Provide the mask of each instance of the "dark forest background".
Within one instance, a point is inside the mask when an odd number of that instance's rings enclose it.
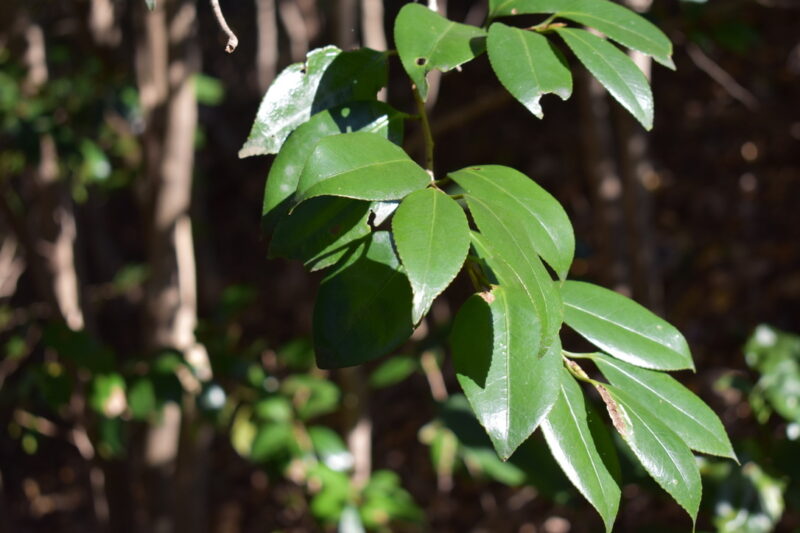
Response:
[[[391,21],[404,2],[392,0],[223,0],[222,7],[241,44],[230,56],[208,1],[162,0],[152,13],[142,0],[4,0],[0,10],[0,532],[125,532],[392,531],[559,533],[601,531],[601,520],[569,484],[538,440],[526,456],[501,464],[463,409],[445,343],[452,314],[469,293],[468,282],[457,281],[434,306],[433,313],[397,355],[352,371],[317,370],[309,339],[314,296],[321,274],[308,274],[299,263],[267,259],[268,238],[261,230],[261,199],[272,157],[237,158],[262,96],[277,72],[319,45],[391,47]],[[677,325],[690,341],[698,371],[677,376],[721,414],[742,464],[702,457],[704,496],[698,531],[800,531],[800,337],[800,179],[800,3],[793,0],[628,1],[674,40],[676,73],[637,58],[652,80],[656,107],[654,131],[646,133],[587,76],[580,76],[572,99],[544,98],[545,119],[537,120],[500,88],[485,57],[433,80],[430,110],[440,171],[489,162],[511,166],[533,177],[565,206],[577,231],[577,256],[571,275],[603,284],[633,297]],[[618,531],[690,531],[689,518],[622,451],[623,495]],[[483,22],[485,1],[439,0],[439,10],[455,21]],[[388,100],[409,113],[414,103],[397,58],[392,59]],[[405,146],[421,156],[421,135],[411,123]]]

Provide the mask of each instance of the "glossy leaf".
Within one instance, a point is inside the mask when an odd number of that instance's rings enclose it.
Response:
[[[499,286],[488,293],[473,295],[462,307],[455,320],[451,337],[454,365],[458,380],[479,420],[488,433],[497,452],[504,460],[510,457],[516,448],[530,436],[553,405],[558,395],[558,380],[554,378],[560,366],[560,345],[555,342],[547,352],[540,352],[541,324],[535,308],[525,294],[516,288]]]
[[[346,198],[322,197],[312,199],[299,205],[289,216],[281,220],[276,229],[270,243],[269,254],[270,258],[281,257],[303,261],[306,267],[312,271],[329,267],[351,252],[360,239],[369,234],[371,229],[368,223],[370,212],[370,203]]]
[[[384,201],[401,199],[412,192],[425,188],[431,181],[431,177],[408,156],[401,148],[377,134],[360,132],[325,137],[321,140],[308,159],[300,177],[296,200],[300,202],[317,196],[338,196],[364,200]]]
[[[614,478],[607,468],[594,441],[589,424],[582,391],[570,374],[563,367],[558,374],[550,378],[559,382],[560,393],[553,407],[542,422],[542,430],[552,454],[572,483],[596,509],[603,519],[607,533],[611,531],[617,513],[621,493]]]
[[[402,141],[403,133],[403,120],[406,115],[381,102],[374,101],[354,102],[315,114],[310,120],[297,128],[287,139],[271,166],[265,189],[262,216],[265,229],[272,231],[280,219],[285,216],[291,206],[293,196],[296,191],[303,167],[316,146],[322,138],[332,135],[357,131],[376,133],[399,145]]]
[[[559,18],[571,20],[598,30],[610,38],[625,46],[652,56],[656,61],[674,70],[674,64],[671,59],[672,45],[668,38],[661,30],[646,19],[629,9],[615,3],[603,0],[490,0],[490,18],[520,14],[553,13]]]
[[[422,5],[408,2],[400,11],[395,21],[394,32],[396,46],[402,65],[418,89],[423,100],[427,100],[428,86],[425,75],[432,70],[449,71],[471,60],[485,50],[485,32],[480,28],[451,21]]]
[[[662,372],[643,369],[603,355],[599,354],[592,358],[602,373],[615,387],[623,389],[636,398],[653,415],[663,421],[668,421],[669,426],[691,449],[710,454],[736,459],[735,455],[722,423],[714,412],[702,400],[673,378]]]
[[[367,238],[368,245],[344,268],[338,268],[321,283],[314,311],[314,342],[318,367],[323,368],[336,368],[356,365],[387,354],[407,339],[412,331],[412,294],[408,280],[394,252],[389,232],[374,232]]]
[[[239,158],[277,153],[290,133],[313,115],[321,111],[356,100],[373,100],[378,92],[387,82],[387,53],[366,49],[344,52],[332,45],[309,52],[305,62],[293,64],[282,71],[275,79],[261,102],[249,136],[239,152]]]
[[[487,40],[487,52],[493,70],[504,87],[533,114],[540,119],[544,115],[539,101],[543,94],[552,93],[556,94],[563,100],[568,99],[572,92],[572,77],[563,55],[547,38],[538,33],[507,26],[498,22],[490,27]]]
[[[564,304],[564,322],[592,343],[612,355],[631,364],[647,368],[665,370],[694,369],[693,363],[687,342],[681,333],[674,327],[634,301],[616,292],[586,282],[566,281],[561,292]]]
[[[556,30],[581,62],[621,105],[625,108],[648,130],[652,129],[654,109],[652,93],[647,78],[630,57],[606,40],[582,29],[561,28]]]
[[[467,196],[467,200],[472,214],[483,233],[472,233],[472,241],[480,257],[486,262],[501,285],[509,287],[515,287],[524,293],[532,303],[542,324],[542,351],[547,350],[557,337],[562,323],[563,312],[560,297],[555,285],[539,258],[520,236],[519,226],[507,225],[503,219],[501,211],[489,207],[472,197]]]
[[[469,167],[448,175],[472,196],[478,199],[500,218],[503,224],[518,234],[529,250],[538,254],[551,266],[563,280],[566,276],[574,256],[575,242],[573,228],[565,211],[554,197],[525,175],[509,167],[494,165],[487,165],[479,167]]]
[[[408,195],[401,203],[392,220],[392,227],[399,255],[407,272],[414,294],[412,315],[414,323],[418,323],[427,312],[432,302],[452,281],[460,270],[468,252],[470,240],[470,231],[467,219],[462,209],[457,202],[439,190],[425,189]]]
[[[662,420],[648,411],[627,392],[615,387],[599,385],[598,389],[607,407],[614,426],[634,453],[644,468],[687,512],[694,522],[698,511],[702,490],[700,475],[695,459],[687,445],[669,428],[670,420]]]

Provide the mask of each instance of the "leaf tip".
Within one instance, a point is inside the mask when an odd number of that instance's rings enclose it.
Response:
[[[654,58],[658,63],[667,68],[674,71],[676,70],[676,66],[671,56],[672,55],[668,55],[659,57],[654,56]]]

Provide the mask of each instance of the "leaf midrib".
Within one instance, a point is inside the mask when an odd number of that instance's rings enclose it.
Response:
[[[542,13],[548,13],[555,14],[556,17],[570,18],[569,15],[576,15],[582,17],[586,17],[600,21],[636,36],[649,44],[655,48],[661,48],[660,44],[646,35],[625,26],[615,21],[603,17],[591,12],[569,11],[543,10]],[[507,0],[496,7],[494,11],[498,12],[504,9],[516,0]],[[671,55],[671,49],[668,48],[666,55]],[[610,38],[617,40],[612,37]],[[591,24],[586,24],[590,26]]]
[[[413,161],[404,158],[402,159],[381,161],[369,163],[361,166],[349,168],[346,170],[326,175],[322,178],[306,189],[300,194],[301,198],[309,198],[308,193],[312,191],[319,186],[323,185],[327,182],[333,179],[352,173],[360,171],[365,169],[384,166],[399,163],[409,163],[414,165]],[[302,181],[302,175],[300,180]]]
[[[611,64],[605,55],[597,51],[588,41],[581,37],[579,32],[586,30],[570,29],[572,31],[558,30],[559,34],[563,35],[567,35],[580,42],[583,46],[587,48],[589,54],[599,57],[602,62],[607,66],[621,84],[625,91],[632,100],[635,105],[638,114],[645,116],[645,111],[641,106],[639,101],[624,79],[612,63]]]
[[[536,220],[539,225],[545,232],[552,242],[553,247],[555,248],[557,252],[562,253],[562,251],[558,245],[556,237],[547,225],[543,223],[540,217],[526,204],[519,200],[519,198],[503,187],[494,180],[492,180],[476,171],[470,170],[462,171],[468,174],[473,174],[487,183],[493,186],[502,192],[515,203],[522,207],[523,210],[527,212]]]
[[[565,301],[564,305],[575,309],[598,319],[609,324],[616,326],[637,336],[657,345],[659,347],[664,347],[684,359],[684,355],[674,349],[670,346],[661,342],[657,339],[653,338],[619,322],[616,322],[608,318],[572,303]]]
[[[557,17],[570,18],[569,15],[575,15],[600,21],[626,32],[630,33],[646,42],[655,48],[661,48],[658,42],[653,40],[645,34],[640,33],[630,28],[610,19],[603,18],[595,14],[586,12],[566,11],[559,11],[555,13]],[[609,36],[610,39],[617,40],[613,36]],[[655,55],[645,52],[643,52],[648,55]],[[633,48],[638,49],[638,47],[630,46]],[[671,54],[668,50],[667,55]],[[587,24],[587,26],[592,26],[591,24]],[[582,21],[578,21],[579,23],[583,23]]]
[[[562,383],[560,387],[571,416],[575,421],[575,425],[580,437],[586,451],[586,456],[588,457],[593,469],[603,500],[607,512],[610,510],[608,505],[609,503],[605,497],[605,492],[602,486],[603,485],[600,474],[589,450],[589,446],[578,421],[579,420],[573,408],[568,395]]]
[[[631,374],[621,367],[617,366],[617,362],[610,358],[603,358],[602,362],[608,364],[613,367],[665,402],[692,420],[702,429],[706,429],[706,427],[700,420],[696,418],[689,412],[677,405],[669,401],[670,400],[644,382],[638,379],[635,375]],[[708,432],[715,441],[727,448],[726,443],[720,441],[713,433]]]
[[[638,419],[643,427],[648,431],[658,445],[664,450],[671,461],[674,468],[679,474],[683,481],[684,487],[687,491],[691,492],[689,481],[684,471],[674,457],[670,450],[653,430],[649,426],[644,419],[641,418],[635,411],[635,409],[628,407],[629,412]],[[677,502],[686,510],[691,513],[681,501]],[[672,491],[668,491],[668,492],[672,493]]]
[[[470,194],[469,198],[476,201],[481,205],[498,221],[498,225],[508,234],[515,247],[528,266],[537,287],[543,305],[546,311],[549,303],[545,295],[544,291],[535,275],[533,266],[530,262],[527,255],[517,241],[513,233],[507,230],[500,218],[496,216],[486,203]],[[528,285],[522,280],[519,274],[513,266],[503,259],[498,257],[497,259],[504,262],[516,278],[537,311],[536,300],[528,289]],[[541,317],[543,329],[543,340],[545,336],[545,331],[549,337],[550,324],[551,320],[547,316]]]

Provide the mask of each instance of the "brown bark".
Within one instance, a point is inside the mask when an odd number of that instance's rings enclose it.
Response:
[[[139,7],[140,23],[136,62],[141,102],[146,124],[143,136],[145,167],[145,189],[143,207],[148,225],[147,231],[149,276],[145,291],[146,342],[150,349],[171,348],[179,350],[202,378],[211,377],[205,348],[197,343],[194,333],[197,321],[196,270],[190,214],[194,152],[194,135],[197,124],[197,103],[192,79],[199,66],[199,51],[196,40],[196,7],[192,0],[177,0],[172,2],[160,2],[152,13]],[[177,471],[179,446],[182,436],[181,427],[191,427],[192,420],[184,419],[179,405],[169,404],[164,408],[160,421],[149,426],[143,445],[143,514],[140,518],[140,529],[149,532],[172,532],[190,516],[180,513],[189,509],[196,513],[203,506],[193,499],[194,491],[179,490],[179,481],[186,473]],[[195,393],[200,386],[191,380],[184,380],[184,387]],[[189,465],[199,476],[203,467],[202,463]]]
[[[627,254],[626,230],[623,206],[623,184],[619,174],[614,157],[614,136],[611,122],[608,97],[604,88],[584,70],[578,78],[576,86],[581,116],[581,144],[584,166],[584,172],[588,179],[595,219],[594,245],[598,253],[597,276],[604,285],[611,285],[614,289],[626,294],[630,294]]]
[[[70,329],[77,331],[87,328],[86,313],[82,302],[80,281],[76,257],[77,225],[74,205],[68,184],[62,175],[56,143],[51,133],[43,133],[39,139],[39,162],[24,182],[22,195],[27,198],[28,214],[17,217],[11,208],[3,200],[3,211],[15,233],[15,238],[24,244],[26,261],[42,298],[49,303]],[[109,517],[108,501],[105,492],[104,473],[98,463],[94,448],[88,436],[90,417],[86,407],[85,395],[86,377],[77,372],[72,372],[75,385],[70,399],[68,412],[72,427],[69,433],[69,441],[74,444],[85,461],[95,522],[94,526],[99,532],[107,529]],[[22,90],[33,97],[48,81],[47,51],[44,32],[38,24],[30,23],[23,11],[20,19],[27,45],[24,59],[27,67],[27,73]]]
[[[257,78],[260,91],[265,93],[276,74],[278,58],[278,35],[275,0],[256,0],[258,41],[256,58]]]
[[[335,0],[334,4],[333,23],[333,29],[334,41],[342,50],[351,50],[358,46],[359,41],[357,33],[358,23],[358,0]]]
[[[354,459],[353,470],[351,478],[356,487],[363,487],[371,476],[372,456],[372,422],[369,410],[369,392],[363,368],[359,367],[341,369],[339,373],[343,393],[342,414],[348,447]]]
[[[95,41],[99,44],[109,46],[113,46],[118,44],[121,38],[121,33],[119,29],[115,24],[115,18],[114,3],[110,0],[91,0],[89,16],[89,28]]]
[[[307,28],[302,13],[296,3],[291,0],[279,0],[278,9],[283,25],[289,38],[290,50],[290,55],[293,62],[299,62],[304,60],[309,47],[309,37]]]
[[[383,0],[361,0],[362,24],[362,31],[364,46],[379,51],[386,50],[387,46],[387,42],[384,27],[384,13]]]

